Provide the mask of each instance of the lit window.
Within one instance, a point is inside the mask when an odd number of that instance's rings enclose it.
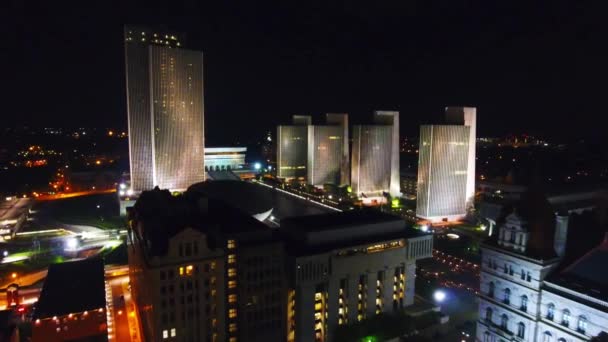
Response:
[[[236,256],[235,254],[231,254],[229,255],[228,256],[228,263],[231,264],[236,263]]]
[[[236,280],[230,280],[228,283],[228,288],[233,289],[231,288],[235,288],[237,287],[237,283]]]
[[[179,272],[180,276],[183,276],[184,274],[184,267],[179,267]]]
[[[235,337],[230,337],[229,342],[237,342],[237,338]]]
[[[235,294],[230,294],[228,297],[228,302],[231,303],[236,303],[237,299],[237,295]]]
[[[566,326],[567,328],[569,325],[570,317],[570,313],[567,309],[563,311],[562,320],[562,325]]]
[[[168,330],[164,330],[162,331],[163,339],[167,339],[169,337],[168,334]]]
[[[227,248],[232,249],[236,248],[236,244],[235,240],[228,240],[227,243]]]
[[[170,335],[171,337],[175,337],[176,335],[176,329],[174,328],[173,327],[170,331]]]
[[[229,310],[229,318],[236,318],[237,316],[237,310],[233,308],[232,308],[230,309]]]
[[[236,276],[236,269],[234,268],[229,268],[228,271],[228,275],[229,277],[233,277]]]
[[[193,267],[192,265],[188,265],[187,267],[186,265],[186,274],[188,275],[192,275],[193,271]]]
[[[587,326],[587,321],[586,317],[582,316],[580,316],[578,322],[577,331],[584,334],[586,330]]]
[[[229,332],[232,333],[236,332],[237,330],[237,324],[235,323],[230,323],[229,326]]]

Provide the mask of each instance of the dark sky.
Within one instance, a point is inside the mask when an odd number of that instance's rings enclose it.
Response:
[[[96,7],[72,7],[59,0],[36,6],[20,0],[13,0],[1,16],[5,41],[0,56],[4,71],[0,113],[4,125],[25,124],[41,126],[126,126],[126,116],[122,24],[133,23],[154,26],[164,22],[169,28],[187,33],[187,45],[205,53],[205,95],[207,136],[210,144],[225,144],[258,138],[278,124],[289,122],[291,114],[311,114],[319,121],[324,112],[349,112],[352,124],[368,120],[374,109],[400,110],[402,135],[416,135],[419,124],[439,121],[445,105],[469,105],[478,107],[478,136],[490,136],[524,132],[556,139],[601,136],[605,133],[607,88],[608,38],[604,9],[587,1],[502,1],[474,0],[368,1],[287,1],[222,1],[165,1],[164,6],[104,2]]]

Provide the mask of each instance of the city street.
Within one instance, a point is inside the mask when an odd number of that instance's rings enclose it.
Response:
[[[142,340],[140,334],[138,317],[128,289],[129,278],[128,274],[115,277],[107,277],[111,290],[111,300],[106,304],[111,314],[108,326],[112,328],[112,333],[115,337],[115,341],[127,341],[138,342]]]

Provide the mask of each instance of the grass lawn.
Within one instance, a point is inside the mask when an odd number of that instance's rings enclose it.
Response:
[[[58,221],[69,224],[93,226],[104,229],[123,229],[126,223],[124,218],[119,217],[119,204],[115,193],[109,194],[100,194],[76,197],[43,202],[40,203],[40,210],[45,211]]]

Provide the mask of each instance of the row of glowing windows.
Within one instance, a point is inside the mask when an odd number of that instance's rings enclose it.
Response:
[[[169,333],[171,337],[175,337],[176,335],[176,329],[171,327],[170,332],[167,330],[166,329],[162,331],[163,339],[165,339],[169,338]]]

